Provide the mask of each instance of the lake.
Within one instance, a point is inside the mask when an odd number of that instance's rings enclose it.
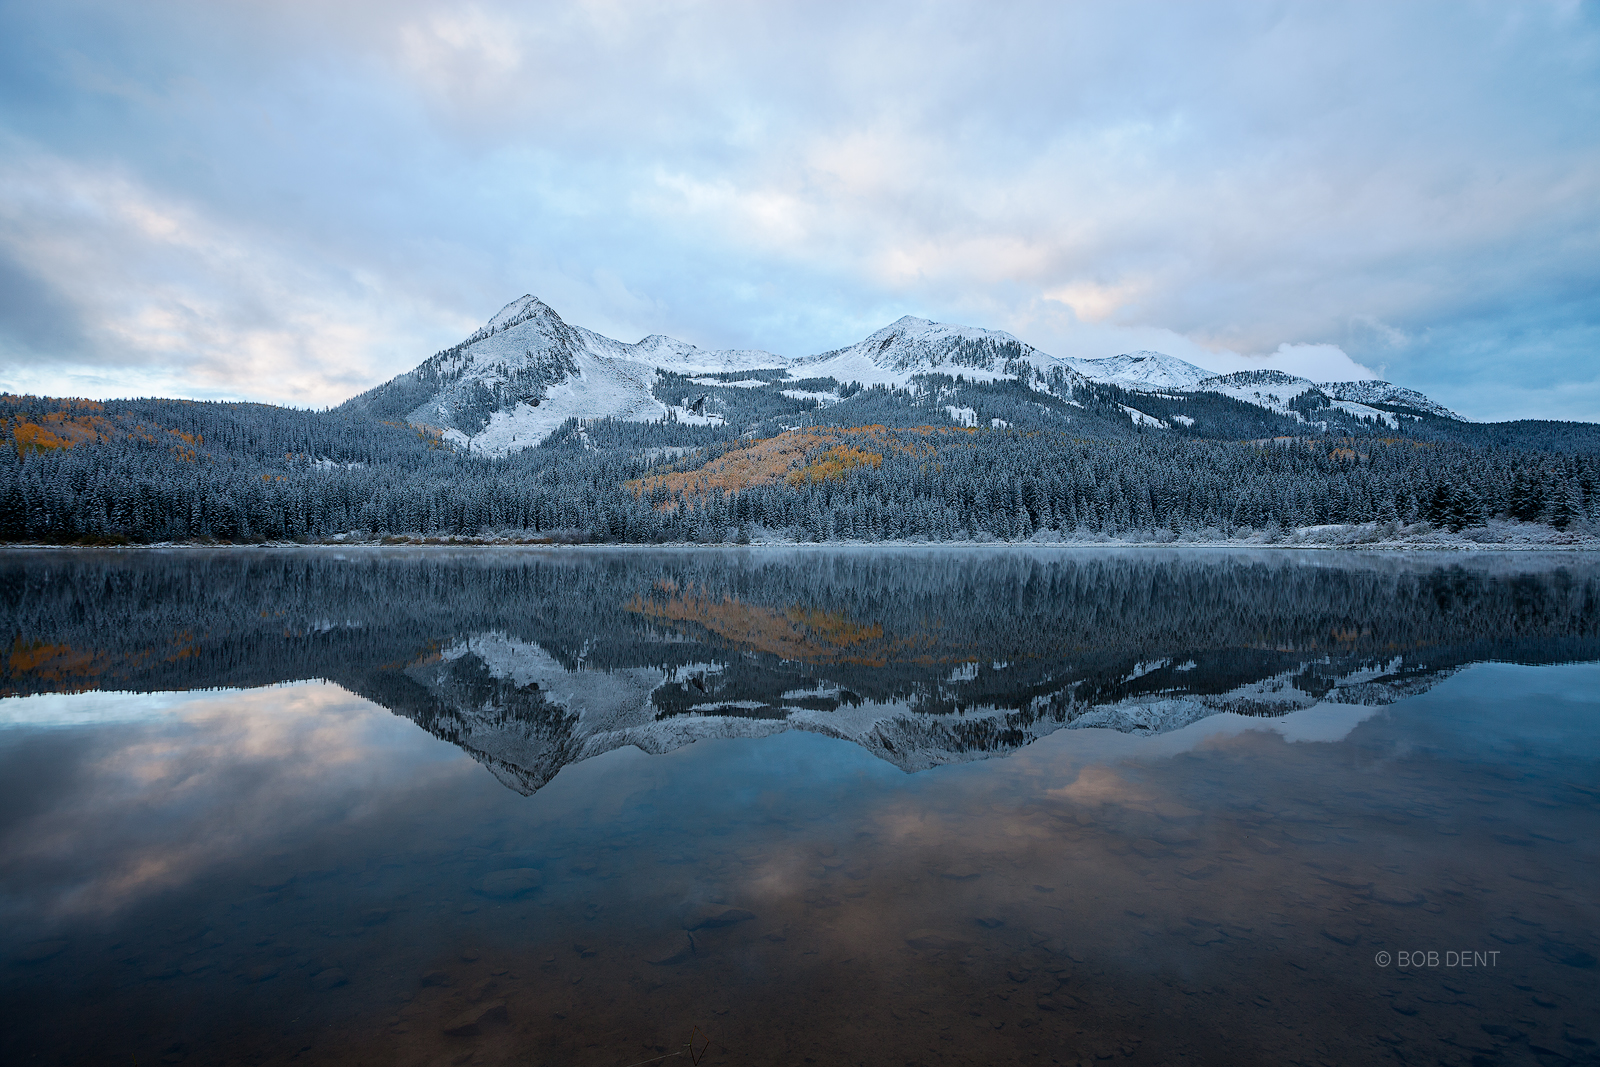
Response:
[[[0,1059],[15,1064],[1189,1064],[1600,1063],[1600,559],[1583,555],[822,547],[742,550],[282,549],[8,552],[0,556],[0,612],[10,633],[0,678]]]

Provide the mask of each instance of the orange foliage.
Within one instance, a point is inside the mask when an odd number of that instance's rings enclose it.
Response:
[[[791,486],[811,484],[825,480],[843,481],[847,471],[863,465],[875,470],[881,466],[883,456],[878,453],[864,451],[844,445],[837,445],[812,460],[806,467],[792,471],[786,477],[786,483]]]
[[[31,674],[43,680],[54,682],[90,679],[109,668],[110,660],[106,653],[76,650],[66,644],[52,645],[41,642],[25,642],[18,636],[6,663],[12,675]]]
[[[840,480],[848,470],[858,467],[879,468],[885,452],[894,451],[920,457],[935,454],[936,446],[916,439],[937,435],[975,433],[972,429],[928,426],[890,430],[878,424],[854,427],[815,427],[788,431],[726,453],[693,470],[651,474],[624,484],[637,495],[647,495],[664,488],[672,498],[658,506],[663,509],[674,506],[679,496],[703,499],[716,491],[726,496],[753,486],[783,484],[799,486],[827,479]]]
[[[718,491],[725,495],[753,486],[780,483],[792,467],[801,462],[811,449],[835,439],[838,432],[830,429],[790,431],[727,453],[709,462],[697,470],[650,475],[627,482],[625,486],[641,496],[663,487],[673,494],[703,497]]]
[[[784,615],[791,623],[835,647],[849,647],[882,640],[883,632],[880,624],[859,624],[840,612],[825,612],[812,608],[793,606]]]
[[[103,403],[83,400],[50,401],[60,405],[59,409],[31,419],[0,420],[0,427],[9,430],[13,443],[20,455],[75,447],[79,444],[96,443],[119,437],[128,440],[140,439],[155,444],[162,433],[169,434],[180,442],[174,445],[173,453],[180,461],[195,462],[198,458],[197,448],[204,443],[203,435],[140,425],[118,427],[102,415],[73,414],[77,411],[104,411]],[[6,396],[5,400],[15,404],[35,398]]]
[[[73,443],[59,437],[49,430],[32,423],[20,422],[13,427],[13,435],[19,454],[71,447]]]
[[[648,600],[636,596],[625,609],[652,619],[695,624],[742,647],[774,655],[784,660],[817,663],[850,663],[880,667],[887,662],[886,649],[864,647],[883,642],[882,626],[860,624],[841,614],[796,606],[781,614],[770,609],[727,598],[717,599],[689,594],[666,600]]]
[[[105,418],[98,416],[73,416],[67,411],[55,411],[41,416],[37,422],[18,419],[9,424],[13,441],[20,455],[73,447],[79,443],[96,442],[111,434],[111,425]]]
[[[173,653],[165,657],[165,661],[170,663],[200,655],[201,650],[195,642],[192,631],[184,630],[169,641],[170,644],[179,646]]]
[[[444,447],[443,428],[424,423],[401,423],[384,420],[381,424],[412,429],[418,431],[418,440],[422,441],[431,449],[438,449]]]

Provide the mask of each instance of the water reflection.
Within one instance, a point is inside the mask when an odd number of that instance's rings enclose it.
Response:
[[[166,690],[328,678],[464,748],[510,787],[530,795],[570,763],[630,745],[656,754],[711,737],[756,737],[796,728],[852,741],[906,771],[1012,752],[1065,726],[1156,735],[1222,712],[1273,717],[1325,704],[1376,706],[1422,691],[1465,663],[1491,659],[1537,663],[1600,657],[1599,569],[1586,560],[1396,558],[1156,551],[1104,553],[840,550],[835,552],[503,553],[329,552],[15,555],[0,566],[4,616],[15,638],[0,680],[3,695],[103,689]]]
[[[935,554],[741,563],[804,588],[769,596],[689,554],[579,563],[365,556],[346,569],[302,557],[220,557],[195,569],[125,557],[31,568],[8,610],[20,621],[6,684],[15,690],[163,686],[333,679],[245,691],[53,694],[0,701],[0,989],[12,1021],[0,1034],[4,1062],[631,1064],[678,1050],[693,1025],[711,1036],[710,1063],[1554,1063],[1594,1061],[1600,916],[1592,889],[1600,837],[1600,666],[1522,666],[1583,657],[1595,635],[1592,571],[1510,563],[1155,556],[1076,561],[997,556],[994,584],[966,560]],[[1043,694],[1077,714],[1014,719],[1034,732],[1012,743],[958,748],[941,732],[915,775],[851,732],[784,727],[891,703],[908,722],[964,720],[929,703],[952,691],[967,697],[966,720],[1009,722]],[[599,711],[649,706],[647,726],[713,720],[769,733],[657,748],[582,746],[641,725]],[[1192,701],[1208,711],[1154,730],[1061,728],[1136,702]],[[767,703],[714,714],[662,705],[656,694],[703,671],[702,682]],[[737,603],[722,630],[629,608],[684,602],[689,578],[701,603]],[[501,759],[459,728],[498,721],[532,751]],[[102,670],[46,679],[36,650],[63,647]],[[188,613],[190,653],[156,656],[168,623]],[[798,634],[817,652],[789,660],[754,646]],[[833,710],[790,703],[833,687],[842,695]],[[1399,966],[1399,952],[1440,952],[1442,965]],[[483,761],[513,785],[542,785],[527,799],[482,772]],[[1443,953],[1467,950],[1485,964],[1443,966]],[[1326,700],[1347,690],[1391,703]],[[384,705],[350,694],[383,684]]]
[[[181,890],[220,871],[257,862],[261,856],[296,846],[305,836],[365,822],[377,797],[394,806],[409,789],[434,794],[443,779],[471,771],[436,746],[417,746],[411,729],[380,708],[324,683],[243,692],[170,694],[158,701],[123,693],[24,698],[9,703],[10,720],[54,724],[59,729],[13,733],[0,750],[0,808],[11,821],[27,812],[26,832],[14,832],[5,840],[3,912],[6,924],[34,928],[113,915],[171,889]]]

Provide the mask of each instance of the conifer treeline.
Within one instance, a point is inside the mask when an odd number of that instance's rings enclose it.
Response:
[[[337,535],[553,535],[583,540],[645,542],[737,540],[756,527],[805,539],[1025,539],[1045,530],[1075,535],[1228,537],[1254,530],[1334,524],[1423,522],[1459,530],[1499,517],[1545,522],[1558,528],[1594,522],[1600,509],[1600,468],[1594,455],[1375,438],[1257,443],[1204,440],[1154,433],[1085,441],[1055,430],[879,431],[882,464],[799,485],[784,482],[696,494],[633,491],[625,484],[652,470],[695,468],[731,449],[751,446],[715,428],[633,423],[570,425],[544,445],[497,460],[455,452],[413,428],[335,412],[308,412],[262,406],[140,401],[96,406],[99,439],[72,447],[7,449],[0,453],[0,540],[32,542],[321,539]],[[57,402],[12,400],[11,419],[44,418]]]

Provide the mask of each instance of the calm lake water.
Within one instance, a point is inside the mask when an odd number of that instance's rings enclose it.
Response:
[[[1385,555],[1275,552],[838,549],[742,551],[258,550],[0,554],[0,611],[10,642],[0,674],[0,1059],[7,1063],[740,1064],[1554,1064],[1600,1062],[1600,561],[1587,557]]]

